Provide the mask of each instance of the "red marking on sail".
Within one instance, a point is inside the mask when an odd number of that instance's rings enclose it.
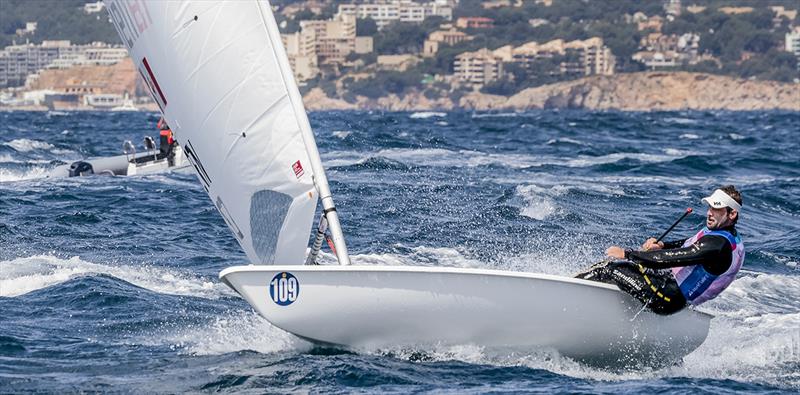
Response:
[[[292,165],[292,169],[294,173],[298,179],[304,175],[304,170],[302,166],[300,161],[298,160]]]
[[[143,63],[150,78],[150,79],[155,87],[160,98],[165,108],[167,104],[167,101],[156,79],[148,62],[146,58],[143,58]]]

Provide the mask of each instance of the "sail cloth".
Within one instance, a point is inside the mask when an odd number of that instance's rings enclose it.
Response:
[[[267,3],[259,4],[255,1],[180,1],[106,0],[108,11],[139,72],[194,168],[200,181],[253,264],[303,264],[318,195],[313,183],[313,170],[301,133],[295,109],[306,110],[290,103],[287,84],[293,77],[279,66],[278,57],[287,57],[276,28],[271,33],[266,24],[274,22]]]

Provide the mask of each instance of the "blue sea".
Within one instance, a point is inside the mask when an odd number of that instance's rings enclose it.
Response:
[[[216,278],[221,269],[248,261],[191,170],[127,177],[46,178],[50,169],[79,159],[120,154],[123,141],[156,135],[156,113],[0,112],[0,393],[38,392],[53,393],[94,392],[167,393],[187,392],[318,393],[646,393],[797,393],[800,384],[800,112],[626,112],[536,111],[519,113],[427,112],[314,112],[310,117],[355,264],[473,267],[567,275],[603,258],[603,251],[612,243],[635,248],[647,237],[658,235],[689,207],[696,209],[670,236],[686,237],[703,226],[705,210],[699,200],[722,184],[733,184],[743,192],[744,205],[739,228],[748,252],[744,268],[729,290],[700,308],[714,315],[707,341],[677,365],[664,368],[616,369],[587,366],[551,351],[499,354],[472,344],[413,349],[340,350],[318,347],[273,327]],[[325,249],[322,262],[333,265],[335,258]]]

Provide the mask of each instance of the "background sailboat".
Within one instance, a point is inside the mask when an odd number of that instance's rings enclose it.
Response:
[[[139,71],[183,147],[202,184],[253,265],[227,268],[219,276],[275,326],[315,342],[351,347],[374,347],[428,344],[473,344],[501,348],[554,348],[570,356],[592,361],[670,363],[699,347],[708,333],[710,315],[688,309],[667,318],[651,314],[614,286],[561,277],[526,273],[450,268],[352,266],[313,135],[268,2],[150,2],[142,0],[108,1],[109,12]],[[318,198],[328,221],[340,266],[303,266]]]

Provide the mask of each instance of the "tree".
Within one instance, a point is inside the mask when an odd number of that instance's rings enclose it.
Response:
[[[422,27],[414,23],[398,22],[393,22],[382,29],[375,37],[375,50],[380,54],[391,54],[414,53],[420,52],[424,41],[427,35]]]
[[[361,18],[357,19],[356,24],[356,36],[371,36],[375,35],[378,31],[377,24],[372,18],[368,17],[366,18]]]

